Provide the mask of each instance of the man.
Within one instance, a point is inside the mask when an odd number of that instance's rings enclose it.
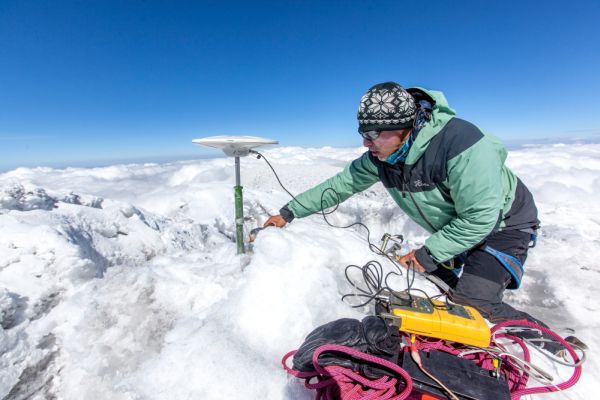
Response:
[[[393,81],[374,85],[362,98],[358,113],[359,132],[368,151],[335,176],[299,195],[280,210],[280,215],[270,217],[264,225],[282,227],[295,218],[301,218],[335,205],[338,198],[329,188],[335,189],[341,202],[380,181],[403,211],[431,234],[423,246],[402,256],[399,261],[404,267],[438,276],[451,287],[449,294],[453,301],[475,307],[491,322],[513,319],[527,319],[536,323],[541,323],[526,313],[515,309],[502,301],[505,288],[518,288],[523,272],[523,264],[539,223],[533,197],[525,186],[505,164],[507,152],[497,139],[480,131],[475,125],[456,117],[442,93],[418,88],[405,89]],[[462,276],[453,272],[462,264]]]

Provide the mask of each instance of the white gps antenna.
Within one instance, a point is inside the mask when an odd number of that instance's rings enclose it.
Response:
[[[240,157],[247,156],[252,149],[260,146],[267,145],[278,144],[278,141],[274,140],[251,136],[213,136],[205,138],[192,140],[192,143],[220,149],[229,157],[235,157],[235,168],[236,186],[234,187],[236,232],[237,254],[244,253],[243,216],[243,196],[242,187],[240,181]]]

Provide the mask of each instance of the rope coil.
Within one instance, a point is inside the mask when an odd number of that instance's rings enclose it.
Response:
[[[348,347],[334,344],[328,344],[318,347],[314,353],[312,359],[315,372],[304,372],[295,370],[287,366],[287,360],[297,352],[295,350],[288,353],[282,358],[282,365],[289,374],[306,380],[304,385],[309,389],[317,390],[316,400],[403,400],[409,396],[413,387],[412,379],[405,370],[391,362],[353,349]],[[372,380],[364,377],[348,368],[337,366],[321,366],[318,361],[319,356],[325,352],[337,352],[384,367],[394,373],[399,378],[385,376]],[[312,378],[317,378],[317,383],[311,383]]]

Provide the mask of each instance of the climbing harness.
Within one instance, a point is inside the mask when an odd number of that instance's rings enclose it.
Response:
[[[518,289],[520,286],[522,277],[524,273],[524,267],[520,260],[515,257],[508,254],[495,249],[488,245],[487,245],[482,249],[489,254],[495,257],[511,276],[512,278],[507,287],[507,289]]]

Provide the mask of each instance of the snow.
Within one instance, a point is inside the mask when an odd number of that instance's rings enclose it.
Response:
[[[339,299],[351,290],[344,277],[344,266],[379,259],[366,248],[364,228],[333,229],[318,215],[295,221],[282,229],[268,228],[260,233],[249,254],[236,256],[233,204],[234,160],[220,158],[164,164],[134,164],[95,168],[20,168],[0,174],[0,398],[126,399],[251,398],[282,399],[311,399],[314,395],[282,370],[279,359],[288,351],[298,347],[309,332],[319,325],[341,317],[361,318],[373,310],[353,308]],[[583,399],[600,386],[593,378],[600,376],[599,347],[600,311],[594,294],[600,279],[600,201],[600,144],[531,146],[510,152],[508,163],[535,194],[543,226],[537,247],[530,252],[522,289],[507,294],[506,301],[544,320],[563,336],[574,333],[591,347],[581,381],[569,391],[539,397]],[[329,218],[334,224],[366,223],[375,242],[384,233],[401,233],[409,240],[407,249],[420,246],[427,234],[406,218],[379,184],[347,201]],[[289,190],[296,194],[341,170],[347,162],[359,156],[365,149],[305,148],[289,147],[266,150],[265,154]],[[258,226],[289,200],[262,159],[242,158],[246,231]],[[436,295],[433,285],[418,277],[416,286]],[[545,369],[564,376],[565,372],[550,365]],[[392,267],[380,260],[388,272]]]

